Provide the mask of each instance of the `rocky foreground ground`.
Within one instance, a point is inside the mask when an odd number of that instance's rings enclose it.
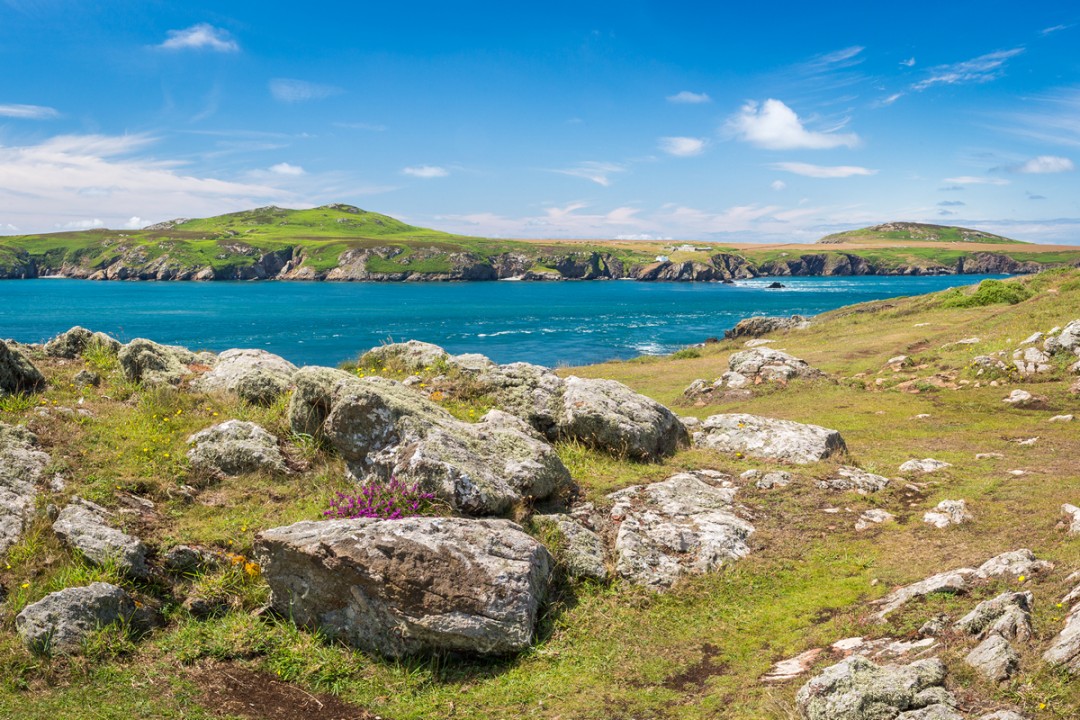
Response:
[[[1080,406],[1080,274],[1062,271],[1029,278],[1022,303],[943,305],[940,296],[871,304],[808,320],[747,322],[721,343],[686,349],[678,357],[556,372],[526,363],[501,364],[414,341],[373,348],[347,369],[303,367],[255,348],[210,353],[73,329],[40,346],[0,343],[0,668],[0,713],[9,718],[76,717],[92,701],[105,717],[273,717],[282,706],[315,717],[805,718],[809,720],[1007,720],[1080,715],[1080,484],[1080,445],[1073,414]],[[349,518],[344,497],[392,486],[413,503]]]

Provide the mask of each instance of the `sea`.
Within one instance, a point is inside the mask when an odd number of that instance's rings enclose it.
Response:
[[[59,278],[0,281],[0,338],[39,343],[75,325],[109,333],[123,342],[139,337],[196,349],[262,348],[299,364],[339,365],[382,343],[414,339],[438,344],[452,353],[481,353],[500,363],[524,361],[550,366],[571,366],[671,352],[722,334],[742,319],[754,315],[812,315],[863,301],[922,294],[998,276],[945,276],[915,277],[869,276],[753,279],[732,284],[622,281],[406,283],[252,282],[102,282]],[[769,289],[778,280],[784,288]]]

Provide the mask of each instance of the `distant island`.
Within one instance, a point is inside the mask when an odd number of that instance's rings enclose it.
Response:
[[[1057,266],[1080,266],[1080,247],[1036,245],[962,227],[896,222],[826,236],[814,244],[725,244],[661,241],[502,240],[464,236],[412,226],[391,217],[344,204],[331,204],[311,209],[293,210],[270,206],[203,219],[177,219],[133,231],[95,230],[0,237],[0,279],[59,277],[101,280],[200,280],[450,281],[631,279],[645,281],[731,281],[756,277],[799,276],[973,274],[1026,274]]]

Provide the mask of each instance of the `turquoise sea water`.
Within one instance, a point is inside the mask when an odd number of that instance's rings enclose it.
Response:
[[[453,353],[480,352],[499,362],[526,361],[547,365],[584,364],[648,354],[668,353],[711,336],[719,337],[739,320],[752,315],[811,315],[852,303],[927,292],[980,281],[984,276],[783,278],[784,290],[765,289],[773,278],[726,285],[711,283],[649,283],[632,281],[423,283],[187,282],[98,282],[62,279],[0,281],[0,337],[38,343],[76,324],[109,333],[124,341],[143,336],[161,342],[217,351],[237,347],[263,348],[301,364],[335,365],[387,340],[417,339],[437,343]]]

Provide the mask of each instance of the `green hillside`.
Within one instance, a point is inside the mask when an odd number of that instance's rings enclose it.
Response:
[[[828,235],[819,240],[819,244],[836,244],[870,242],[970,243],[993,244],[1012,244],[1022,242],[993,234],[962,227],[906,222],[893,222],[845,232]]]

